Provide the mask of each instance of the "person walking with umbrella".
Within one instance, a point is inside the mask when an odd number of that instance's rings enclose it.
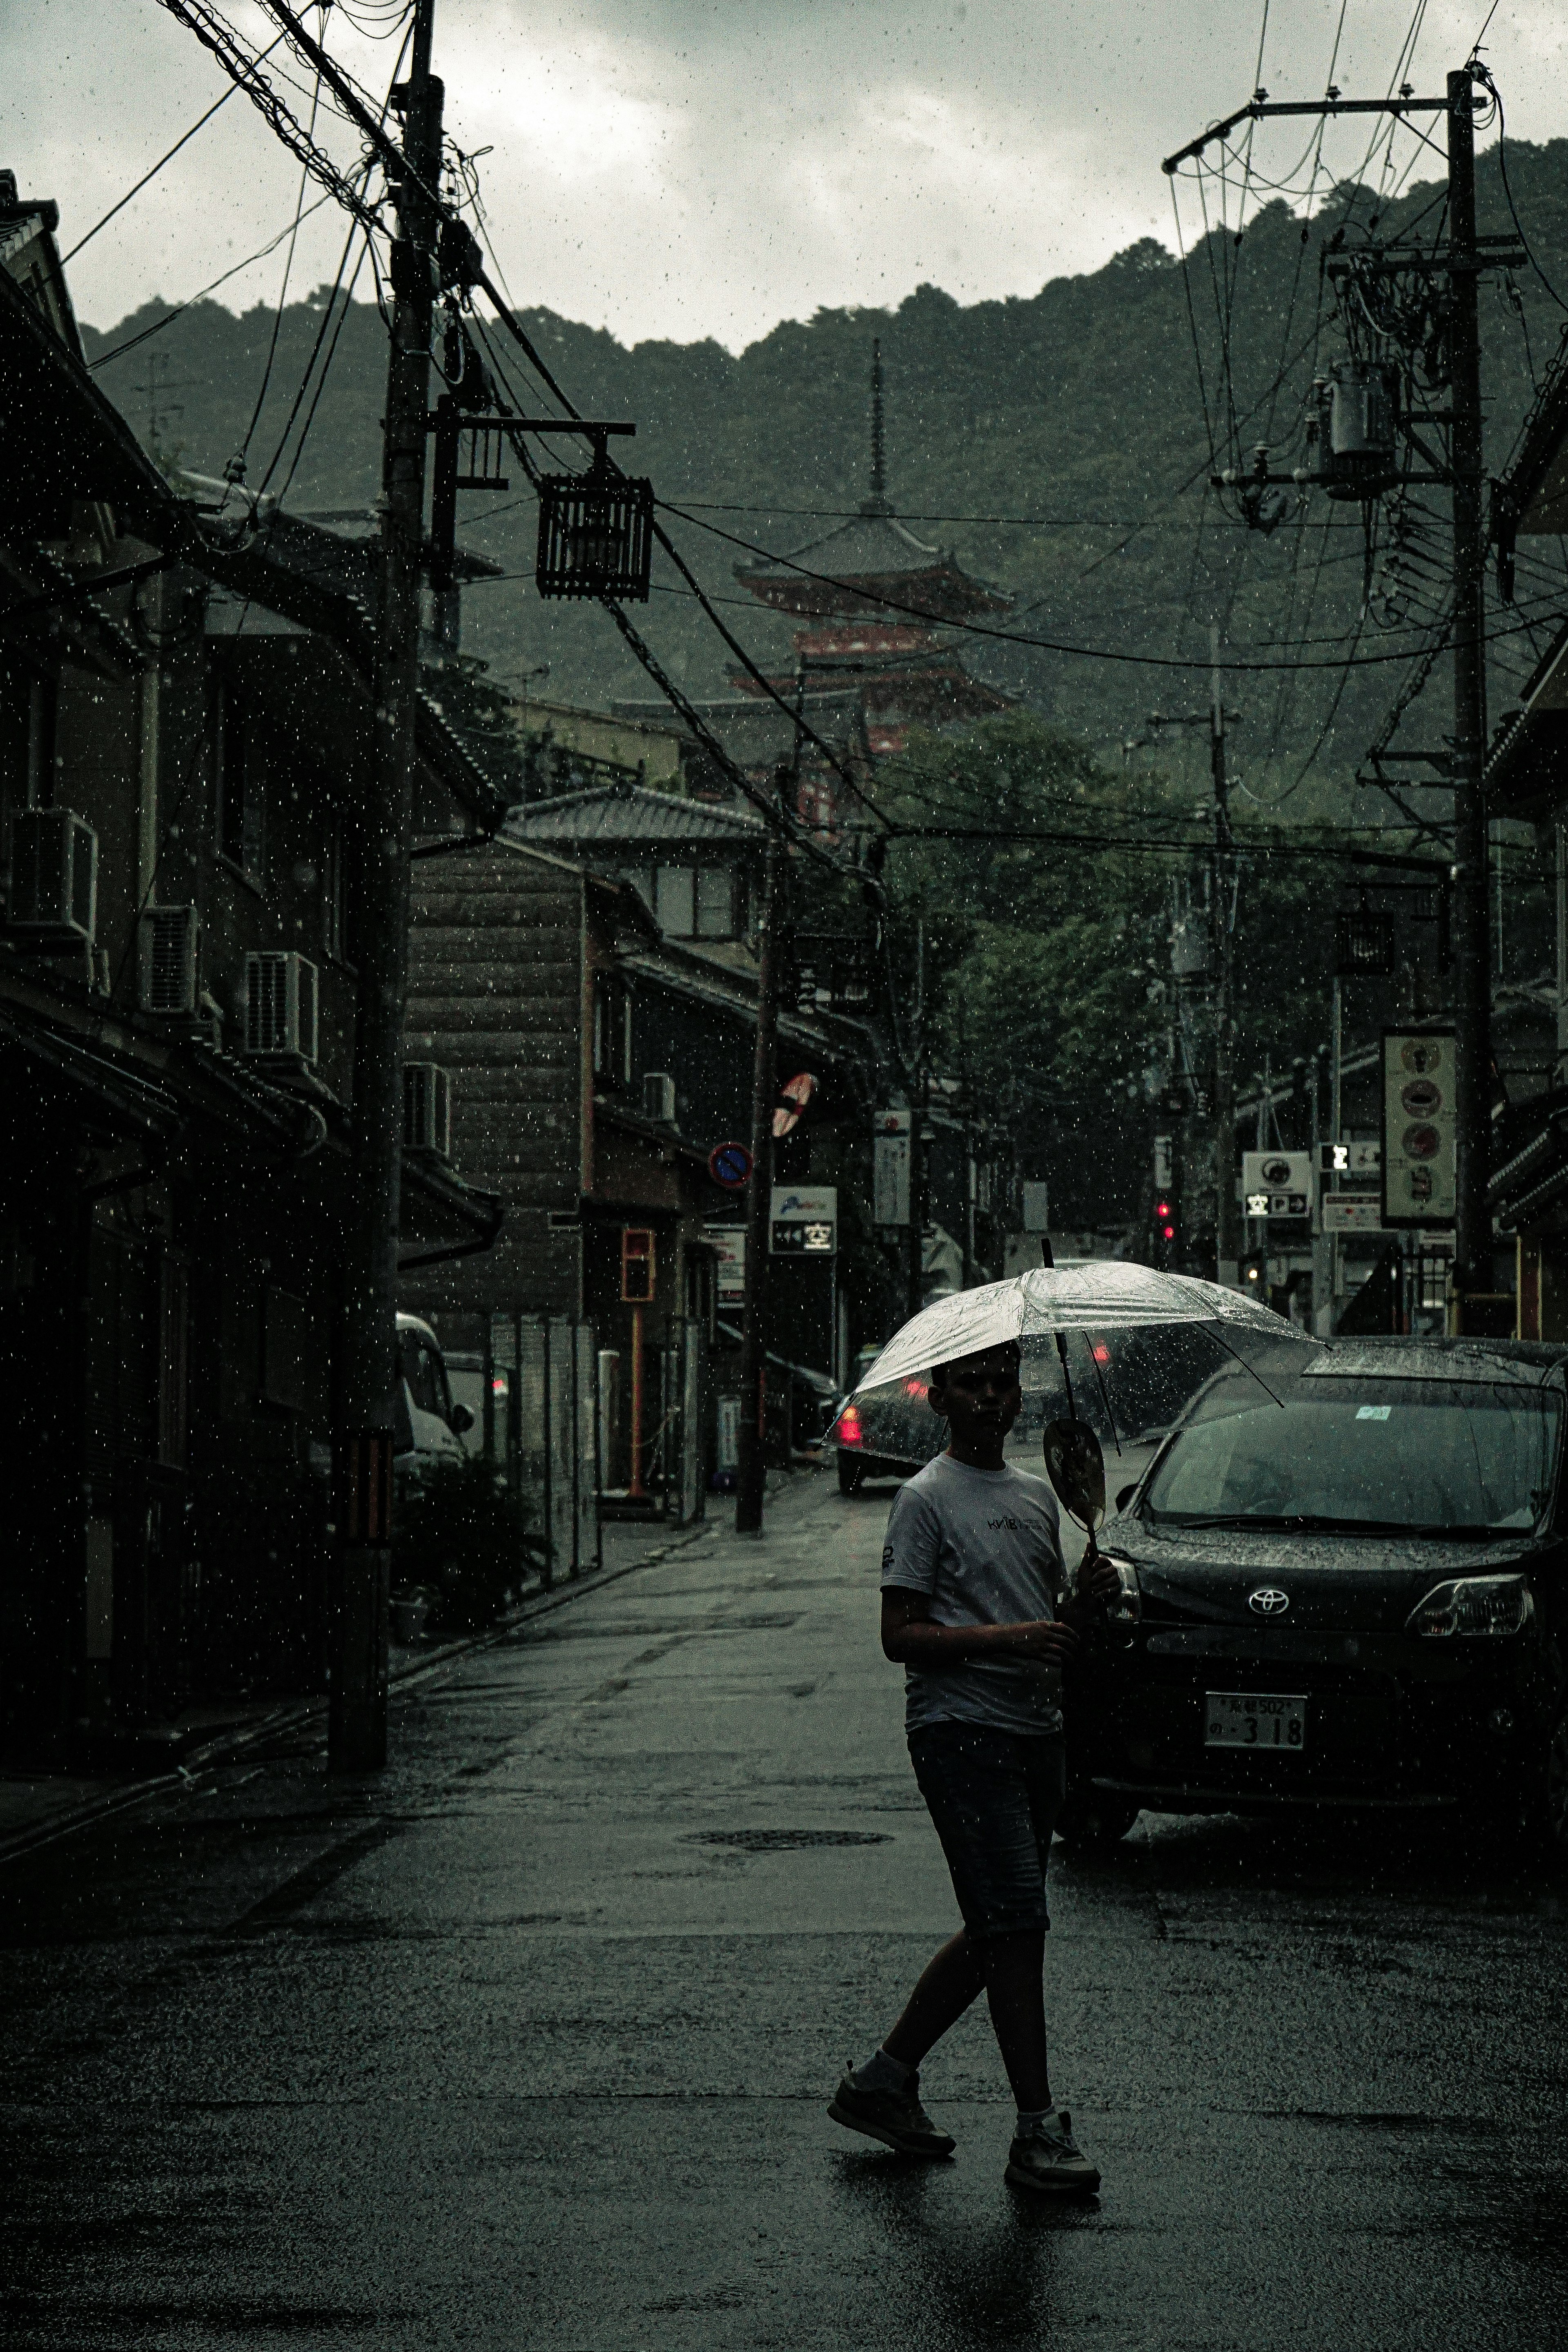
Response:
[[[1003,1446],[1022,1406],[1019,1343],[1009,1339],[934,1367],[928,1392],[931,1407],[948,1421],[949,1446],[900,1490],[889,1518],[881,1581],[881,1642],[886,1656],[906,1667],[906,1727],[913,1769],[946,1857],[963,1925],[931,1958],[886,2039],[864,2065],[847,2067],[827,2112],[837,2122],[908,2155],[944,2158],[956,2142],[935,2126],[920,2102],[920,2069],[927,2054],[984,1990],[1018,2113],[1005,2177],[1030,2191],[1093,2193],[1101,2176],[1075,2143],[1069,2113],[1054,2102],[1049,2078],[1043,1982],[1048,1849],[1067,1787],[1060,1680],[1089,1622],[1117,1589],[1116,1570],[1090,1545],[1069,1598],[1056,1502],[1048,1484],[1005,1464]]]

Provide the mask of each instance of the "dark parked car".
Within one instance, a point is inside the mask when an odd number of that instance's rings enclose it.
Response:
[[[1568,1507],[1561,1475],[1568,1348],[1503,1341],[1388,1339],[1273,1349],[1255,1360],[1273,1396],[1239,1363],[1208,1381],[1175,1424],[1134,1488],[1124,1488],[1100,1540],[1118,1564],[1123,1593],[1075,1677],[1069,1721],[1071,1786],[1064,1832],[1089,1841],[1123,1835],[1141,1808],[1183,1812],[1340,1808],[1394,1813],[1474,1808],[1568,1857],[1568,1748],[1563,1655],[1568,1621]]]
[[[946,1424],[928,1406],[926,1381],[915,1379],[847,1397],[824,1442],[835,1451],[839,1491],[847,1496],[854,1495],[867,1477],[910,1476],[941,1451],[946,1441]],[[868,1348],[857,1359],[852,1378],[861,1378],[879,1350]]]

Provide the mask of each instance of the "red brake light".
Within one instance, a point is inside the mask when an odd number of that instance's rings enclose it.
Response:
[[[864,1441],[859,1412],[853,1403],[845,1408],[839,1418],[835,1433],[838,1445],[848,1447],[863,1446]]]
[[[1101,1365],[1110,1362],[1110,1351],[1107,1346],[1102,1343],[1097,1343],[1093,1346],[1092,1352],[1094,1360]]]

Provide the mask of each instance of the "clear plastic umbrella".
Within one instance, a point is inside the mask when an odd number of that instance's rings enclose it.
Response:
[[[1275,1340],[1307,1339],[1298,1327],[1253,1298],[1212,1283],[1120,1261],[1085,1261],[1043,1268],[937,1300],[903,1325],[868,1369],[855,1393],[930,1371],[932,1366],[1011,1340],[1063,1340],[1074,1331],[1091,1338],[1158,1326],[1206,1326],[1220,1346],[1229,1349],[1231,1335],[1245,1329]]]

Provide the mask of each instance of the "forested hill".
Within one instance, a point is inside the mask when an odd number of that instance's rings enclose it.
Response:
[[[1347,681],[1332,666],[1357,626],[1364,561],[1359,510],[1313,498],[1266,538],[1239,527],[1205,492],[1209,415],[1234,418],[1237,446],[1269,439],[1279,465],[1300,461],[1303,395],[1315,370],[1345,348],[1320,269],[1335,237],[1434,233],[1441,218],[1429,184],[1377,215],[1367,191],[1342,187],[1307,226],[1279,201],[1256,215],[1238,247],[1212,238],[1184,269],[1160,244],[1139,243],[1093,274],[1052,280],[1037,296],[964,307],[930,285],[889,312],[834,310],[780,325],[737,358],[714,343],[619,345],[610,335],[537,310],[521,313],[529,333],[584,414],[636,418],[633,469],[651,475],[661,497],[743,540],[787,553],[823,533],[868,493],[869,361],[879,334],[886,365],[889,490],[912,528],[1016,594],[1019,632],[1110,649],[1202,656],[1215,619],[1234,651],[1277,661],[1287,646],[1321,667],[1235,679],[1242,778],[1271,796],[1318,759],[1296,807],[1317,799],[1317,772],[1344,774],[1374,729],[1403,675],[1397,664],[1362,666]],[[323,324],[325,289],[285,310],[248,467],[256,486],[284,443],[272,479],[302,511],[367,502],[375,493],[385,333],[374,306],[356,300],[326,322],[331,369],[285,428]],[[238,317],[206,300],[101,366],[98,378],[142,434],[195,470],[219,472],[245,434],[273,331],[270,309]],[[593,700],[647,688],[597,610],[542,608],[531,586],[533,503],[516,478],[506,499],[465,497],[461,536],[517,576],[468,593],[465,644],[510,677],[550,665],[550,694]],[[1201,702],[1202,678],[969,638],[970,665],[1102,751],[1144,734],[1147,713]],[[1482,283],[1489,469],[1500,468],[1557,341],[1563,313],[1533,270]],[[1443,592],[1443,499],[1431,490],[1412,497],[1394,548],[1385,523],[1360,653],[1405,652]],[[1512,194],[1540,268],[1568,296],[1568,140],[1508,149]],[[731,663],[671,574],[647,608],[648,638],[693,691],[721,691]],[[742,601],[730,617],[757,653],[782,652],[787,636],[732,583],[741,547],[668,518],[708,586]],[[153,329],[170,307],[157,302],[84,339],[95,361]],[[1482,230],[1510,227],[1494,150],[1481,159]],[[1493,688],[1496,708],[1530,658],[1527,637],[1504,641]],[[523,406],[546,398],[491,331]]]

